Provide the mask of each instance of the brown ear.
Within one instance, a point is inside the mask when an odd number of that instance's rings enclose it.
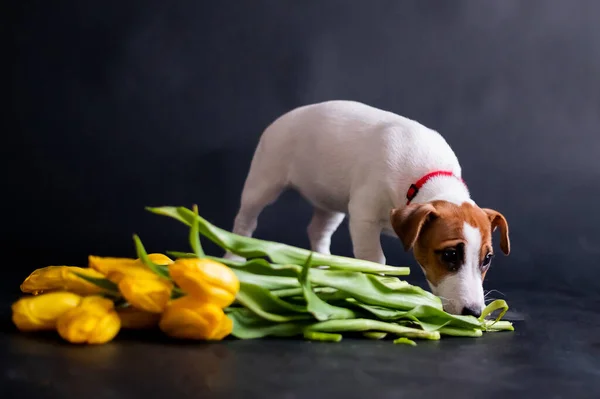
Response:
[[[435,208],[432,204],[427,203],[425,204],[413,204],[409,205],[403,209],[393,209],[390,215],[392,227],[402,242],[404,247],[405,251],[412,249],[425,223],[433,217],[437,217],[438,214]]]
[[[501,235],[500,238],[500,247],[504,254],[507,255],[510,253],[510,244],[508,223],[503,215],[495,210],[484,208],[483,211],[487,214],[492,226],[492,232],[494,232],[499,226]]]

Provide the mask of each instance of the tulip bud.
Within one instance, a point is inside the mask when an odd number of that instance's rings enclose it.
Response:
[[[185,296],[172,301],[163,314],[159,325],[161,330],[170,337],[181,339],[206,340],[220,340],[231,333],[233,326],[232,322],[223,311],[220,307],[212,303],[207,303],[194,297],[189,296]]]
[[[13,322],[20,331],[32,331],[55,330],[58,318],[68,311],[78,306],[82,299],[79,295],[68,292],[53,292],[37,296],[30,296],[22,298],[15,302],[12,306],[12,318]]]
[[[53,291],[67,291],[82,295],[91,295],[101,293],[103,289],[83,279],[74,273],[78,273],[93,278],[105,278],[102,274],[93,269],[67,266],[49,266],[43,268],[37,269],[28,276],[21,285],[21,291],[25,293],[31,293],[35,295],[46,292]]]
[[[229,306],[234,301],[239,289],[239,281],[236,275],[230,268],[223,264],[209,259],[202,258],[182,258],[177,260],[169,266],[169,273],[174,282],[184,291],[190,296],[205,302],[210,302],[222,308]]]
[[[88,263],[89,267],[99,272],[104,276],[108,275],[112,271],[135,266],[137,260],[128,258],[106,257],[102,257],[90,255],[88,258]]]
[[[119,317],[114,309],[114,304],[111,300],[98,296],[84,297],[78,307],[69,310],[60,317],[57,322],[57,331],[62,338],[72,343],[103,344],[113,339],[119,331],[120,327],[120,321]]]
[[[89,256],[88,260],[90,268],[94,269],[101,273],[111,281],[118,284],[121,279],[126,276],[130,276],[145,279],[159,278],[156,274],[143,263],[141,259],[119,258],[107,257]],[[154,263],[160,265],[167,265],[174,262],[164,254],[155,253],[147,256]]]
[[[126,300],[134,307],[140,310],[152,313],[161,313],[165,308],[170,300],[173,287],[172,283],[165,279],[161,278],[143,279],[126,275],[119,281],[118,286],[121,293]]]

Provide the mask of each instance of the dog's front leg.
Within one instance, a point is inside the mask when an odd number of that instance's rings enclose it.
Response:
[[[357,218],[350,216],[349,223],[350,233],[353,245],[354,258],[385,264],[386,261],[381,244],[381,233],[382,229],[379,222]]]

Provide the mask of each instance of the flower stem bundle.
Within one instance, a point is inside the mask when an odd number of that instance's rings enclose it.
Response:
[[[72,343],[103,344],[115,338],[120,329],[159,329],[168,336],[177,339],[216,341],[229,337],[240,339],[254,339],[266,337],[294,337],[323,342],[340,342],[344,335],[358,335],[370,339],[384,339],[389,337],[396,343],[416,345],[415,340],[438,340],[445,336],[480,337],[484,332],[513,330],[512,323],[500,320],[509,307],[504,300],[493,301],[484,311],[481,317],[451,315],[443,310],[440,298],[399,278],[409,273],[409,268],[384,265],[352,258],[318,253],[280,243],[240,236],[216,227],[200,216],[195,205],[192,210],[182,207],[147,208],[152,213],[170,217],[188,226],[191,252],[147,253],[139,237],[133,236],[138,259],[90,256],[87,268],[67,266],[51,266],[36,270],[21,284],[21,290],[28,295],[13,304],[13,323],[22,331],[56,330],[63,339]],[[245,259],[240,261],[206,255],[202,247],[200,235],[226,250]],[[500,311],[496,319],[487,319],[492,312]]]

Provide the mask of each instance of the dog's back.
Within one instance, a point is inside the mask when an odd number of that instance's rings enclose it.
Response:
[[[348,197],[353,190],[368,183],[374,189],[376,184],[401,186],[404,180],[408,181],[423,173],[435,163],[460,173],[458,162],[444,139],[436,132],[410,119],[357,102],[337,100],[308,105],[294,109],[275,120],[263,133],[256,151],[249,175],[255,174],[286,187],[293,187],[316,206],[341,212],[347,212]],[[253,169],[259,169],[256,174]]]
[[[372,212],[367,217],[387,221],[390,207],[398,207],[404,198],[406,189],[412,181],[432,169],[447,169],[461,175],[459,163],[443,137],[436,132],[410,119],[357,102],[337,100],[299,107],[279,117],[265,129],[257,146],[242,193],[240,208],[234,224],[234,231],[239,234],[251,236],[256,226],[257,217],[264,207],[274,202],[285,188],[294,188],[317,209],[316,219],[332,224],[341,222],[342,214],[351,212],[350,207],[361,208],[360,212]]]

